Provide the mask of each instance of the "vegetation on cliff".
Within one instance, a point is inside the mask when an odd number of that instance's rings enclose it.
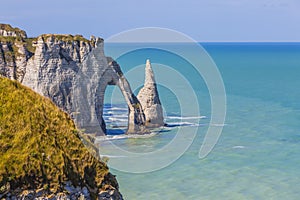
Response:
[[[94,44],[93,42],[85,38],[81,35],[62,34],[42,34],[41,36],[45,42],[48,38],[52,37],[57,40],[60,41],[66,42],[69,43],[77,41],[75,42],[81,42],[81,41],[91,45],[93,46]]]
[[[4,31],[13,33],[16,35],[14,36],[25,38],[27,38],[27,35],[25,31],[18,28],[13,27],[9,24],[1,24],[0,22],[0,30],[4,30]]]
[[[0,193],[10,192],[11,193],[18,190],[43,188],[52,193],[61,191],[65,182],[69,181],[75,186],[86,186],[92,194],[96,195],[100,190],[111,186],[118,189],[118,186],[114,176],[109,173],[108,168],[105,163],[97,160],[87,149],[81,140],[73,122],[68,115],[55,106],[50,100],[37,94],[30,89],[23,86],[16,81],[12,81],[6,78],[0,77],[0,171]]]
[[[14,28],[8,24],[0,24],[0,61],[2,60],[9,65],[13,66],[18,56],[24,57],[28,56],[27,60],[28,59],[35,54],[36,47],[38,39],[41,38],[45,42],[50,38],[61,43],[71,44],[78,43],[83,43],[83,45],[88,45],[94,47],[95,45],[95,37],[90,40],[85,38],[81,35],[61,34],[43,34],[38,37],[27,38],[26,32],[18,28]],[[20,47],[24,47],[24,49],[20,51]],[[6,46],[5,49],[3,49],[3,46]]]

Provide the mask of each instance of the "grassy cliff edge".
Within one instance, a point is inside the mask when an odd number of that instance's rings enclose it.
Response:
[[[6,78],[0,77],[0,172],[0,195],[8,192],[13,193],[17,193],[21,190],[42,188],[50,193],[63,192],[63,187],[66,182],[71,182],[74,186],[87,187],[89,191],[94,197],[102,190],[109,188],[114,188],[118,191],[118,185],[113,175],[110,174],[106,164],[96,159],[87,149],[82,142],[74,124],[68,115],[55,106],[50,100],[37,94],[30,89]]]

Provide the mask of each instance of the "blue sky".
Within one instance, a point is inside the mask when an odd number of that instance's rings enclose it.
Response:
[[[248,42],[255,41],[270,41],[274,42],[287,41],[296,41],[300,42],[300,0],[184,0],[150,0],[146,1],[142,0],[72,0],[54,0],[50,1],[36,0],[26,0],[26,1],[14,0],[1,2],[0,23],[8,23],[20,27],[26,30],[29,36],[36,36],[43,33],[62,33],[81,34],[87,37],[94,35],[106,38],[114,34],[130,29],[142,27],[159,27],[170,28],[184,33],[198,41],[204,42],[215,41],[244,41]]]

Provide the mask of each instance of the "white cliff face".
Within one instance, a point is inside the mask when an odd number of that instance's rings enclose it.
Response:
[[[23,80],[24,75],[25,75],[27,63],[29,58],[30,58],[32,54],[27,50],[24,44],[17,43],[15,44],[18,50],[15,62],[15,67],[16,65],[15,72],[15,76],[18,81],[22,82]]]
[[[0,41],[0,74],[5,76],[8,77],[13,80],[17,80],[21,82],[25,73],[25,70],[27,62],[31,55],[29,51],[28,51],[23,43],[19,41],[17,41],[13,43],[9,41],[5,40]]]
[[[105,123],[103,119],[103,106],[105,90],[108,85],[115,85],[119,87],[128,105],[129,113],[128,129],[127,133],[144,133],[144,127],[145,119],[142,108],[138,100],[133,93],[128,82],[124,76],[118,64],[111,58],[107,58],[104,53],[102,39],[93,37],[89,41],[81,36],[45,34],[31,40],[31,53],[27,48],[28,40],[25,38],[14,37],[16,38],[6,37],[6,33],[0,37],[0,75],[17,80],[42,95],[48,97],[59,107],[68,113],[73,117],[78,128],[84,129],[86,133],[94,133],[98,135],[104,135],[106,131]]]
[[[15,79],[14,74],[15,67],[15,63],[12,56],[12,47],[9,43],[5,41],[1,41],[0,46],[0,63],[1,67],[0,68],[0,72],[2,75],[7,77],[11,79]]]
[[[145,115],[146,121],[145,125],[148,127],[157,127],[162,126],[164,125],[163,112],[156,85],[156,84],[153,71],[151,65],[150,60],[146,60],[145,75],[145,82],[143,87],[139,92],[137,96],[137,97],[140,102]]]
[[[71,36],[65,35],[42,35],[37,38],[34,55],[29,59],[26,66],[26,71],[22,83],[31,88],[42,95],[49,97],[61,108],[62,108],[70,114],[72,111],[71,93],[74,79],[76,76],[82,61],[92,50],[92,43],[86,41],[66,40]],[[60,37],[64,38],[66,39],[61,39]]]
[[[25,73],[25,68],[27,61],[31,56],[31,53],[26,49],[26,45],[24,41],[27,37],[26,32],[17,28],[13,28],[7,24],[0,24],[0,74],[14,80],[22,81],[22,79]]]

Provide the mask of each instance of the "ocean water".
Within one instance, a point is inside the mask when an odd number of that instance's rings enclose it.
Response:
[[[135,50],[120,56],[117,60],[136,93],[141,86],[143,79],[143,63],[150,57],[158,86],[159,93],[164,110],[165,120],[170,126],[153,131],[154,134],[148,137],[128,137],[124,135],[127,124],[127,109],[125,101],[118,90],[114,86],[107,87],[105,103],[104,116],[110,136],[106,138],[98,138],[101,154],[109,157],[107,150],[114,146],[135,153],[148,153],[164,147],[172,141],[180,129],[189,138],[189,133],[196,130],[195,138],[192,138],[191,144],[181,156],[169,165],[165,166],[160,169],[144,173],[134,173],[118,168],[108,161],[112,172],[117,176],[121,191],[125,199],[213,199],[300,199],[300,89],[300,43],[204,43],[203,46],[218,67],[226,88],[227,110],[225,123],[218,125],[223,127],[222,133],[214,149],[203,159],[199,159],[199,149],[209,126],[215,126],[210,124],[211,110],[210,96],[204,80],[196,74],[188,61],[166,51],[154,49]],[[184,82],[189,82],[194,94],[197,98],[196,104],[188,101],[192,96]],[[197,113],[183,111],[185,105],[192,110],[199,106],[201,112]],[[177,48],[189,51],[188,44],[173,44]],[[127,163],[124,158],[124,165],[134,166],[140,164],[138,159],[133,163]],[[175,72],[183,79],[181,83]],[[167,154],[164,159],[169,159]],[[164,82],[167,78],[170,82]]]

